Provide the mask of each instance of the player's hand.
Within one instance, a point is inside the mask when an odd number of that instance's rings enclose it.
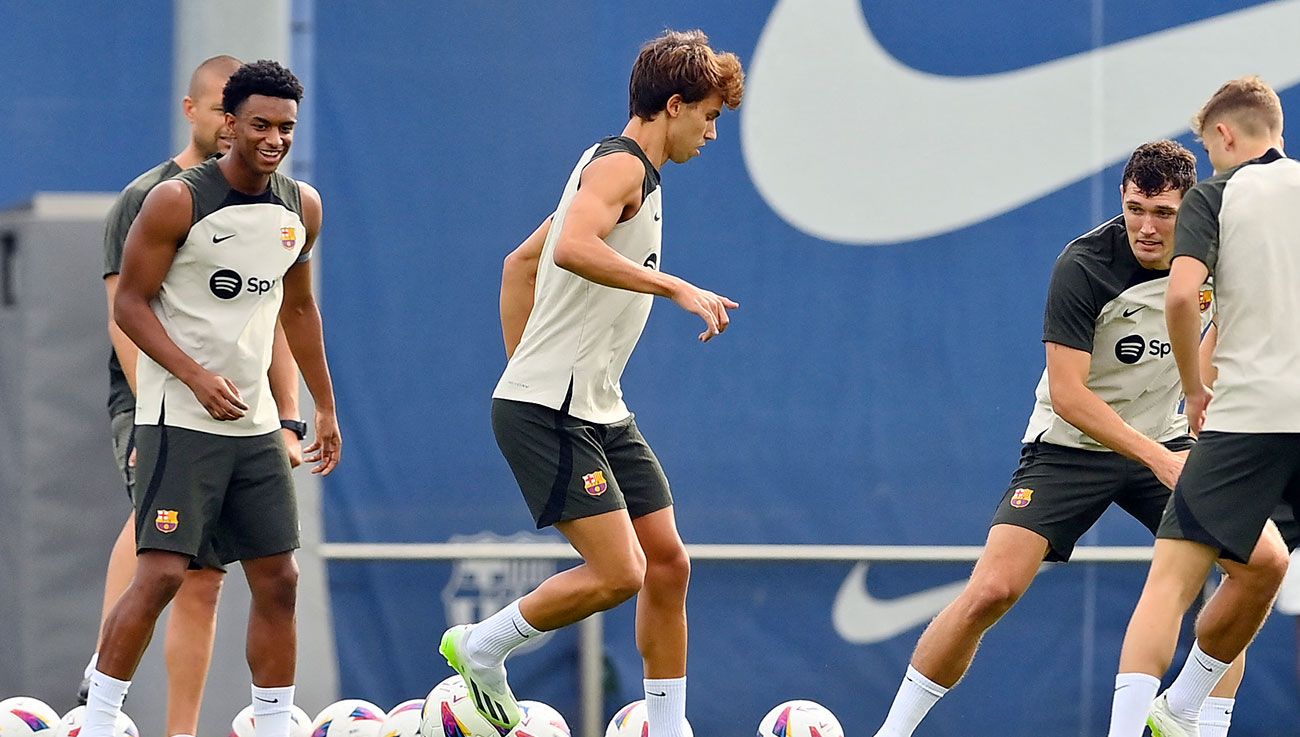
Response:
[[[1161,483],[1172,491],[1175,487],[1184,467],[1189,451],[1185,450],[1177,452],[1169,451],[1164,452],[1150,468]]]
[[[214,419],[221,421],[232,421],[242,418],[249,408],[242,398],[237,387],[229,379],[204,370],[199,376],[188,384],[197,399]]]
[[[1184,412],[1189,422],[1189,433],[1198,438],[1206,420],[1208,405],[1213,397],[1213,391],[1208,387],[1202,386],[1200,391],[1186,395]]]
[[[324,412],[318,409],[315,418],[315,441],[305,449],[304,462],[319,464],[310,470],[312,474],[329,475],[339,462],[342,442],[335,414],[331,412]]]
[[[304,455],[302,442],[294,431],[285,428],[281,430],[289,461],[291,468],[296,468],[302,464]]]
[[[706,330],[697,337],[702,342],[707,342],[727,329],[730,321],[728,310],[738,308],[739,304],[728,298],[697,287],[683,280],[680,286],[672,296],[673,301],[686,310],[702,318],[706,325]]]

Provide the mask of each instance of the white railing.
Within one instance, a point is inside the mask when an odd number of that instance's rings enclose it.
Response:
[[[843,562],[934,563],[975,562],[983,550],[982,546],[813,545],[719,544],[691,544],[686,547],[693,561],[765,562]],[[576,560],[579,556],[569,545],[562,543],[323,543],[318,549],[321,558],[334,561],[418,561],[495,560]],[[579,623],[579,675],[581,708],[580,737],[602,737],[605,725],[603,706],[603,618],[595,614]],[[1151,561],[1152,548],[1148,546],[1079,546],[1072,552],[1071,561],[1081,563],[1128,564]]]

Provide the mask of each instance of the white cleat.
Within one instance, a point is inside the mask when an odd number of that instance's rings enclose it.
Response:
[[[1150,729],[1153,737],[1200,737],[1199,725],[1198,721],[1190,721],[1176,716],[1169,707],[1166,693],[1162,693],[1154,701],[1147,718],[1147,725]]]

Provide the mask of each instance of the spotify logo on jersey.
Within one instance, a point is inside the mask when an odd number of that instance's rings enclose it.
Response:
[[[214,273],[209,280],[209,286],[212,293],[220,299],[227,300],[235,298],[240,292],[243,281],[241,274],[229,269],[221,269]]]
[[[1118,341],[1115,346],[1115,354],[1117,359],[1125,364],[1134,364],[1139,361],[1145,349],[1145,341],[1142,336],[1134,334],[1125,337]]]

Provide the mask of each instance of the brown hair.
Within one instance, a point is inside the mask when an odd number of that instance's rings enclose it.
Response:
[[[1136,149],[1130,158],[1123,172],[1121,186],[1131,181],[1142,195],[1152,197],[1170,189],[1176,189],[1183,195],[1197,182],[1196,159],[1192,152],[1178,142],[1170,140],[1159,140],[1144,144]]]
[[[698,102],[716,92],[721,94],[725,105],[733,110],[740,105],[744,86],[744,73],[739,58],[731,52],[715,52],[708,44],[708,37],[699,29],[687,31],[668,30],[643,46],[633,67],[629,88],[629,115],[651,120],[664,109],[672,95],[679,94],[686,103]]]
[[[1214,93],[1192,120],[1192,131],[1201,137],[1205,128],[1210,127],[1228,117],[1241,128],[1241,132],[1252,137],[1275,134],[1281,131],[1283,123],[1283,114],[1280,99],[1274,90],[1257,76],[1247,76],[1227,82]]]

